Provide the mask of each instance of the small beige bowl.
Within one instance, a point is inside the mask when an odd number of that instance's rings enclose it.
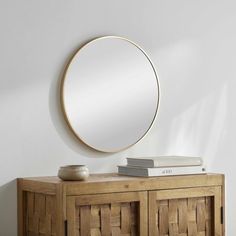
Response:
[[[81,180],[85,180],[87,179],[89,175],[89,171],[87,167],[84,165],[67,165],[69,166],[64,166],[60,167],[59,171],[58,172],[58,177],[62,179],[63,180],[74,180],[72,181]]]

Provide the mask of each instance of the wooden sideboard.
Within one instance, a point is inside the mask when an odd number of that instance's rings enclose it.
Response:
[[[88,236],[110,235],[115,236],[119,235],[162,236],[224,236],[224,175],[220,174],[194,175],[148,178],[122,176],[111,174],[101,174],[91,175],[87,181],[62,181],[56,177],[46,177],[24,178],[18,179],[18,236]]]

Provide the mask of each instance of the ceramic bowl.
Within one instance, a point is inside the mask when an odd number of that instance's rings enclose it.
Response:
[[[62,179],[63,180],[85,180],[87,179],[89,175],[89,171],[87,167],[84,165],[67,165],[69,166],[64,166],[60,167],[60,168],[58,172],[58,177]]]

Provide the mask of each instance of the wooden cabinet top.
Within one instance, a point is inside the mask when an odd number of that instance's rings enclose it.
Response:
[[[56,177],[36,177],[22,178],[18,179],[19,184],[20,183],[23,190],[53,194],[60,190],[66,195],[74,195],[89,194],[106,193],[134,191],[142,191],[153,190],[170,189],[191,187],[212,186],[223,185],[224,181],[224,174],[210,174],[192,175],[174,176],[152,177],[147,178],[139,177],[132,177],[119,175],[116,173],[108,173],[106,174],[91,174],[87,181],[63,181]]]

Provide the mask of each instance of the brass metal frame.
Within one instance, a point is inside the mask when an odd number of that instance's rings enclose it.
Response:
[[[71,57],[65,68],[60,85],[60,101],[62,109],[63,114],[65,118],[67,124],[70,129],[76,138],[84,144],[94,150],[105,153],[113,153],[123,151],[136,144],[144,138],[148,133],[153,125],[156,118],[159,106],[160,100],[160,88],[158,76],[155,68],[153,63],[147,54],[139,45],[128,39],[123,37],[117,36],[101,36],[103,37],[98,37],[91,40],[79,47]],[[66,77],[67,72],[71,63],[74,58],[79,52],[80,50],[91,43],[95,43],[94,42],[99,40],[106,39],[107,38],[113,38],[120,39],[126,41],[130,43],[139,49],[146,57],[150,63],[154,72],[156,79],[158,96],[156,110],[154,116],[150,125],[144,134],[135,142],[121,149],[114,150],[110,151],[100,150],[90,145],[83,140],[75,131],[70,123],[66,113],[64,99],[64,84]]]

